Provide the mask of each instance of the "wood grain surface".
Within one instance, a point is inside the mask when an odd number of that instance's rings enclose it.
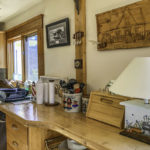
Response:
[[[120,128],[122,129],[124,126],[124,107],[120,105],[120,102],[125,101],[130,99],[131,98],[122,96],[114,95],[113,95],[107,92],[97,91],[99,92],[91,92],[90,99],[86,115],[88,117],[96,120],[101,121]]]
[[[32,131],[32,127],[34,127],[48,129],[55,131],[63,135],[75,140],[91,149],[96,150],[149,150],[150,146],[141,142],[132,139],[119,135],[120,129],[113,127],[97,121],[87,118],[82,114],[78,113],[70,113],[64,112],[64,111],[61,106],[51,107],[47,107],[43,105],[38,105],[31,103],[27,103],[29,104],[18,104],[20,105],[8,104],[0,105],[0,111],[2,111],[8,115],[8,116],[24,125],[29,126]]]
[[[144,0],[133,4],[129,5],[116,9],[114,9],[110,11],[102,13],[96,15],[97,21],[97,28],[98,46],[98,50],[104,50],[123,49],[132,48],[149,47],[150,45],[150,11],[149,7],[150,5],[150,1],[148,0]]]

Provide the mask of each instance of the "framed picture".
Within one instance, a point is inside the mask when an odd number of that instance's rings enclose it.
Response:
[[[70,31],[69,22],[69,18],[64,18],[66,19],[60,20],[59,21],[46,25],[46,29],[47,43],[47,47],[50,48],[62,46],[70,45]]]

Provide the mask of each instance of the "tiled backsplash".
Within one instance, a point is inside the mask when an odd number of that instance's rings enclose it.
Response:
[[[7,78],[6,77],[6,73],[7,69],[3,68],[0,68],[0,80]]]

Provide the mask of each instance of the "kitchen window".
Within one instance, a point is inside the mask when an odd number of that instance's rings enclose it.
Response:
[[[32,81],[37,81],[38,79],[38,54],[37,35],[31,35],[33,36],[29,36],[25,38],[25,67],[26,79]]]
[[[38,40],[37,33],[35,33],[30,35],[26,35],[23,39],[24,42],[21,42],[21,38],[13,40],[11,42],[13,46],[12,47],[12,56],[10,56],[11,61],[12,63],[10,67],[13,67],[13,74],[12,79],[18,81],[22,81],[24,77],[24,80],[33,81],[37,81],[38,79]]]
[[[19,81],[24,81],[28,80],[33,81],[37,81],[39,77],[40,76],[44,75],[44,57],[43,38],[43,15],[39,15],[29,20],[6,31],[7,47],[7,57],[8,79],[11,80],[11,79]]]

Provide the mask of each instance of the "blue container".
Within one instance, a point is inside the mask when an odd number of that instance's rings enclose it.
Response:
[[[7,88],[0,88],[0,100],[6,102],[10,102],[17,101],[25,99],[28,94],[28,91],[24,89],[16,88],[9,88],[11,89]]]

